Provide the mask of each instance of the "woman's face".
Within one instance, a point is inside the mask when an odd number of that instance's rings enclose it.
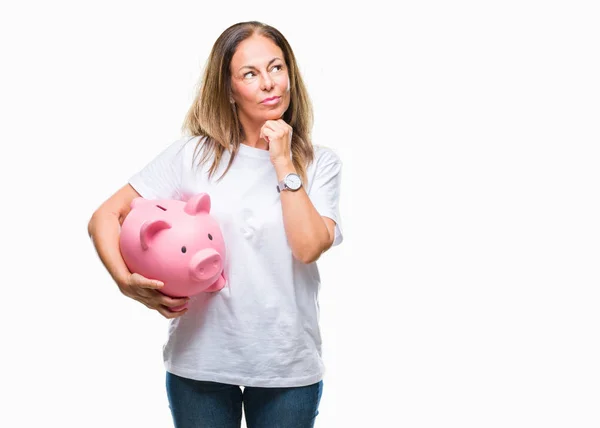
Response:
[[[242,123],[254,123],[259,126],[268,120],[279,120],[290,105],[290,88],[288,71],[282,51],[273,41],[263,36],[254,35],[239,44],[230,64],[232,92],[232,97],[235,102],[239,117]],[[276,98],[271,101],[264,101],[271,98]]]

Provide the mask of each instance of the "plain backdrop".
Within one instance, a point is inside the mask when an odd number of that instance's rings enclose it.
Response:
[[[503,1],[335,2],[65,1],[3,2],[0,8],[0,139],[2,326],[0,358],[1,427],[172,427],[164,383],[162,351],[169,321],[120,293],[100,262],[87,235],[87,222],[95,209],[165,147],[176,139],[213,42],[230,24],[258,19],[281,30],[292,46],[315,107],[314,142],[334,148],[344,162],[341,203],[345,241],[318,260],[323,282],[320,297],[326,376],[317,427],[499,428],[600,427],[599,222],[600,17],[593,1]]]

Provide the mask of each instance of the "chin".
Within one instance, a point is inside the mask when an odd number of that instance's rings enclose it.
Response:
[[[282,118],[285,113],[287,109],[288,108],[284,109],[279,108],[266,112],[265,117],[269,120],[277,120]]]
[[[283,116],[283,112],[281,113],[277,113],[269,114],[265,116],[265,120],[278,120],[282,118]]]

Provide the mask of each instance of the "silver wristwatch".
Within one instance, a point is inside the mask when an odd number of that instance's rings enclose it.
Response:
[[[295,173],[288,173],[285,177],[277,186],[278,193],[285,190],[296,191],[300,189],[302,185],[302,181],[299,175]]]

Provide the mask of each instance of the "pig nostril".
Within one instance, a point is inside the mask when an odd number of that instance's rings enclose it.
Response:
[[[199,271],[200,274],[204,274],[204,268],[200,268]]]
[[[213,267],[216,268],[218,267],[218,262],[216,259],[213,263]]]

